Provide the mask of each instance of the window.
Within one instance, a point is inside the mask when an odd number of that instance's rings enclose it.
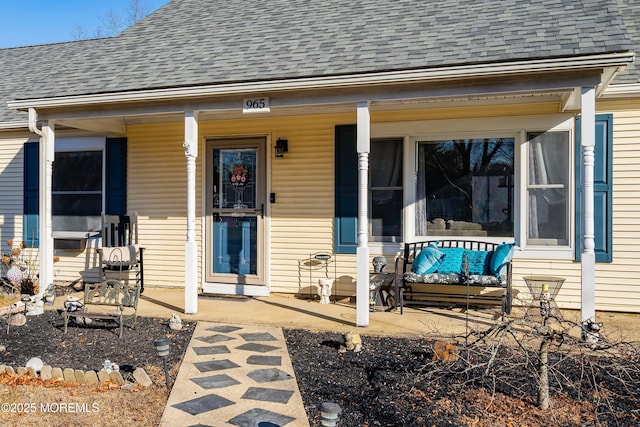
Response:
[[[370,187],[369,199],[370,203],[369,209],[370,215],[370,241],[395,242],[402,241],[403,188],[402,184],[403,166],[402,162],[403,152],[403,138],[394,139],[375,139],[371,141],[370,152],[370,175],[369,179]]]
[[[514,138],[476,138],[470,139],[419,141],[417,149],[417,169],[415,215],[415,236],[514,236],[514,220],[513,216],[514,200]]]
[[[527,192],[528,217],[527,236],[527,244],[536,245],[568,245],[570,228],[569,223],[570,208],[569,179],[569,132],[541,132],[541,133],[527,133],[528,147],[528,169]]]
[[[113,215],[122,215],[126,213],[127,157],[127,138],[96,138],[72,139],[63,138],[55,140],[55,152],[52,180],[52,223],[53,231],[77,231],[100,230],[100,211]],[[25,144],[24,155],[24,201],[23,236],[30,236],[36,247],[39,243],[39,142],[30,142]]]
[[[103,151],[70,151],[68,152],[56,152],[53,166],[52,187],[52,214],[56,216],[99,216],[103,210],[102,206],[103,180]]]

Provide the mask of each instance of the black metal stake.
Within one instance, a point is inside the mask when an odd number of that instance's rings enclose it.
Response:
[[[170,388],[170,379],[167,366],[167,357],[163,357],[163,363],[165,375],[165,380],[167,389],[169,390]]]

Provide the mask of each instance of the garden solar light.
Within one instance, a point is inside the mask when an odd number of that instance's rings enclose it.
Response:
[[[169,355],[170,344],[170,340],[167,338],[162,338],[155,340],[154,345],[159,357],[162,358],[165,375],[165,380],[167,389],[171,388],[170,387],[170,382],[167,365],[167,359]]]
[[[339,405],[335,403],[331,402],[326,402],[322,404],[320,409],[321,417],[320,421],[322,426],[327,427],[332,427],[336,426],[339,419],[339,416],[342,411]]]

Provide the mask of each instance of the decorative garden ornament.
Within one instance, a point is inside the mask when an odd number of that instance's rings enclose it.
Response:
[[[317,287],[317,292],[320,297],[320,304],[329,304],[330,302],[331,291],[333,280],[331,279],[319,279]]]
[[[373,258],[374,273],[382,273],[384,269],[384,268],[387,264],[386,258],[385,258],[381,256],[377,256]]]

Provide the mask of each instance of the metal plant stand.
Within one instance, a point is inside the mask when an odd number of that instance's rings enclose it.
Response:
[[[560,319],[562,316],[555,299],[562,285],[566,279],[564,277],[552,276],[536,276],[524,276],[523,278],[528,287],[533,299],[532,305],[530,310],[531,314],[535,313],[535,303],[538,302],[540,316],[545,324],[548,317],[554,317]]]

